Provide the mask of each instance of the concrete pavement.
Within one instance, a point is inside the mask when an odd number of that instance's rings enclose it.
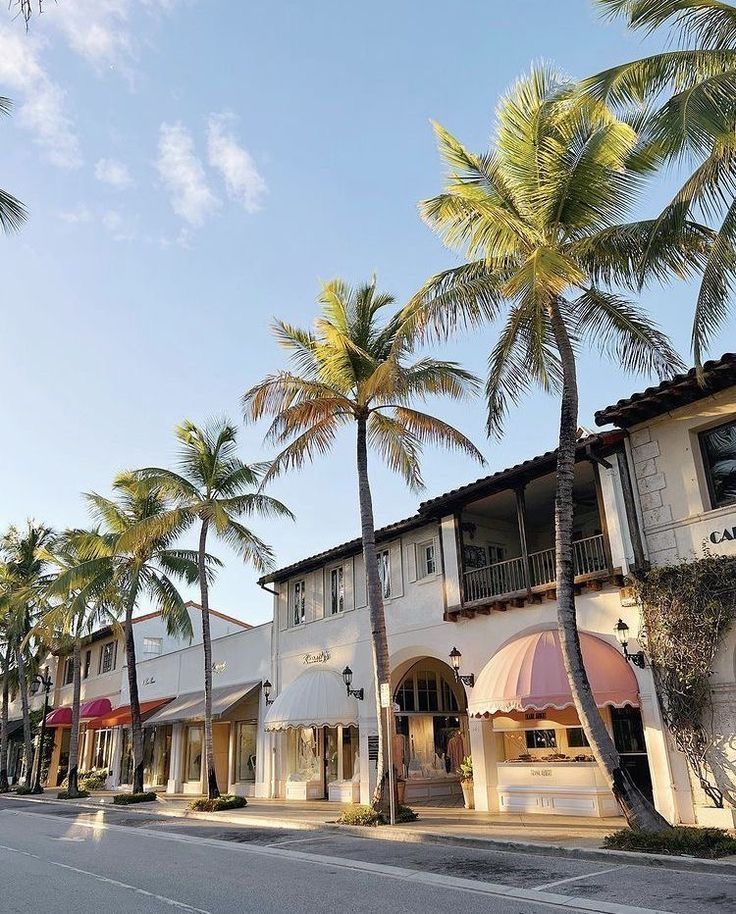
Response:
[[[234,824],[134,815],[124,809],[85,811],[58,804],[38,804],[0,799],[0,911],[18,913],[75,909],[79,914],[184,910],[221,914],[233,912],[329,909],[354,911],[429,912],[448,909],[509,914],[534,914],[545,911],[599,911],[608,914],[661,911],[677,914],[733,914],[736,910],[736,877],[682,872],[675,869],[661,872],[633,865],[608,865],[580,860],[442,845],[399,844],[333,832],[244,827]]]

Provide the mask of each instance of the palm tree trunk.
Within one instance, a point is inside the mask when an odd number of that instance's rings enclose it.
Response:
[[[136,659],[132,615],[135,603],[132,599],[126,609],[124,630],[131,716],[131,727],[133,762],[132,793],[143,793],[143,770],[144,766],[143,751],[143,735],[137,677]]]
[[[81,645],[79,637],[75,637],[73,649],[73,683],[72,716],[69,750],[68,775],[68,784],[67,788],[69,797],[78,797],[78,765],[79,743],[81,684]]]
[[[204,758],[206,769],[208,799],[215,799],[220,796],[214,762],[213,732],[212,721],[212,654],[208,595],[208,584],[206,576],[206,543],[208,528],[208,521],[203,519],[199,538],[198,561],[201,601],[204,671],[204,743],[205,751]]]
[[[578,416],[578,392],[574,351],[562,315],[554,302],[549,311],[552,328],[561,361],[563,376],[557,468],[557,484],[555,502],[555,539],[556,557],[557,617],[562,656],[577,713],[593,754],[630,827],[659,830],[669,825],[641,793],[621,765],[618,753],[598,709],[583,662],[576,616],[574,584],[573,527],[574,505],[573,494]]]
[[[381,708],[380,693],[380,684],[388,684],[391,695],[390,663],[383,600],[382,586],[379,573],[375,536],[375,527],[371,492],[368,473],[367,442],[367,419],[363,416],[357,420],[357,470],[362,542],[370,623],[378,733],[377,781],[372,803],[375,808],[387,808],[389,796],[386,787],[387,766],[391,759],[390,743],[393,731],[393,711],[389,708],[390,722],[388,728]]]
[[[33,750],[28,692],[28,684],[26,676],[25,661],[20,643],[16,648],[16,655],[23,722],[23,727],[25,762],[25,786],[32,788],[33,772]]]
[[[8,644],[3,666],[2,691],[2,704],[0,722],[0,793],[4,793],[9,790],[8,767],[9,741],[8,736],[9,714],[9,675],[11,648]]]

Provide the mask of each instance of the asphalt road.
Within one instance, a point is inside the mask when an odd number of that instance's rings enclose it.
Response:
[[[466,914],[534,914],[583,911],[628,914],[651,911],[690,914],[736,914],[736,877],[517,853],[364,839],[350,835],[259,828],[145,816],[121,809],[85,813],[66,806],[0,798],[0,914],[75,912],[79,914],[149,914],[181,911],[199,914],[228,914],[317,911],[376,912],[433,914],[438,911],[458,910]]]

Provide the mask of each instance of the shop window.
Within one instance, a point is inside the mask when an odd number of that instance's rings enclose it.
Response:
[[[170,760],[172,733],[171,725],[144,727],[144,782],[154,786],[165,785],[168,779]]]
[[[392,590],[391,581],[391,567],[390,552],[387,548],[378,552],[378,566],[379,576],[381,583],[383,599],[387,599],[391,597]]]
[[[105,674],[115,669],[117,643],[114,640],[103,645],[100,655],[100,659],[99,674]]]
[[[143,640],[143,654],[145,658],[160,656],[162,652],[163,642],[163,638],[159,637],[145,637]]]
[[[342,727],[342,776],[343,780],[352,780],[356,766],[356,760],[359,749],[358,727]]]
[[[187,781],[199,781],[201,777],[203,746],[203,732],[201,727],[191,726],[187,728],[186,774]]]
[[[736,503],[736,421],[732,421],[701,433],[700,440],[704,466],[710,495],[711,507],[715,508]]]
[[[305,781],[319,780],[320,774],[319,747],[319,733],[316,728],[306,727],[288,731],[288,756],[290,777],[294,780]]]
[[[620,753],[645,753],[646,751],[641,715],[638,709],[626,707],[624,708],[611,708],[611,716],[615,748]]]
[[[251,722],[238,722],[236,737],[236,767],[235,778],[237,782],[255,781],[256,767],[256,724]]]
[[[64,685],[68,685],[73,682],[74,670],[74,664],[73,657],[68,657],[65,661],[63,683],[64,681]]]
[[[92,768],[99,769],[109,768],[111,759],[113,729],[101,729],[95,731],[94,745],[92,763]]]
[[[575,727],[573,728],[568,728],[566,731],[568,746],[571,748],[580,748],[589,747],[589,743],[582,727]]]
[[[403,679],[396,693],[395,698],[398,705],[402,712],[412,712],[416,711],[414,681],[413,677]]]
[[[324,747],[325,779],[328,784],[337,780],[339,776],[339,767],[338,732],[338,728],[325,728],[324,733]]]
[[[551,729],[538,730],[526,730],[525,735],[526,747],[529,749],[553,749],[557,748],[557,744],[555,731]]]
[[[417,545],[416,549],[417,563],[417,578],[420,579],[435,575],[437,571],[437,566],[435,544],[434,540],[430,540]]]
[[[292,587],[292,622],[294,626],[305,623],[305,581],[301,580],[294,583]]]
[[[330,611],[332,615],[342,613],[344,609],[344,570],[343,566],[339,566],[330,570]]]

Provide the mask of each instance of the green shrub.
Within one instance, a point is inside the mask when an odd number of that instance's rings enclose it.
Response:
[[[107,782],[107,771],[103,774],[92,773],[82,776],[78,779],[80,787],[88,791],[99,790],[104,790]]]
[[[113,799],[113,805],[127,805],[139,803],[155,801],[157,799],[157,795],[155,791],[148,791],[150,792],[134,793],[124,793],[116,794]]]
[[[388,824],[389,820],[388,816],[376,810],[370,805],[354,804],[346,808],[337,820],[337,824],[371,827]],[[396,823],[415,821],[419,816],[408,806],[398,805],[396,812]]]
[[[395,818],[397,823],[402,823],[416,821],[419,817],[417,813],[414,810],[407,806],[399,805],[397,809]]]
[[[33,794],[33,788],[25,785],[18,785],[15,789],[16,795],[23,796]]]
[[[210,799],[205,797],[196,799],[188,805],[188,809],[195,811],[206,812],[212,812],[243,808],[247,806],[247,801],[244,797],[232,795],[223,795],[214,799]]]
[[[605,837],[604,848],[678,856],[690,856],[704,858],[716,858],[736,854],[736,839],[730,836],[726,830],[717,828],[703,828],[683,826],[676,826],[660,831],[636,830],[625,828]]]
[[[81,799],[89,797],[90,795],[89,791],[80,788],[77,792],[75,796],[70,796],[68,790],[62,790],[57,793],[57,800],[77,799]]]

